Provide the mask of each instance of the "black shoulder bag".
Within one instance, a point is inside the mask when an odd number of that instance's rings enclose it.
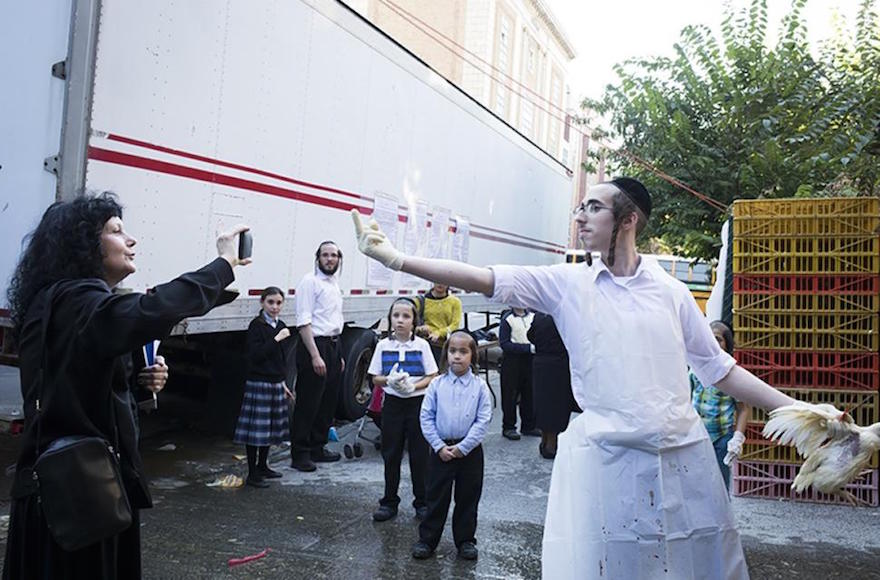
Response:
[[[122,482],[117,452],[118,436],[112,393],[109,401],[116,445],[111,446],[104,438],[90,436],[67,436],[54,440],[44,451],[40,451],[40,429],[43,418],[40,409],[44,381],[48,375],[48,357],[47,336],[54,292],[53,287],[49,292],[48,305],[42,321],[42,351],[41,366],[38,373],[37,422],[37,457],[33,469],[33,477],[37,484],[40,505],[53,538],[64,550],[73,551],[121,533],[132,524],[132,513]]]

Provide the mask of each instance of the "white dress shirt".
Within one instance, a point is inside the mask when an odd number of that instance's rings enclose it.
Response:
[[[295,297],[296,327],[301,327],[310,323],[313,335],[317,337],[327,337],[338,336],[343,331],[343,302],[342,293],[335,275],[329,276],[319,271],[314,273],[307,274],[296,288]]]
[[[417,382],[425,376],[437,373],[438,369],[428,342],[420,337],[414,337],[410,340],[402,342],[396,339],[393,334],[391,336],[381,339],[375,349],[367,373],[374,376],[387,376],[388,372],[383,367],[383,358],[390,358],[388,353],[392,353],[399,364],[399,370],[404,371],[405,363],[413,358],[414,353],[422,362],[423,374],[415,375],[410,372],[410,379],[413,383]],[[406,398],[424,396],[426,389],[417,389],[410,393],[404,395],[387,384],[382,388],[386,394],[397,397]]]

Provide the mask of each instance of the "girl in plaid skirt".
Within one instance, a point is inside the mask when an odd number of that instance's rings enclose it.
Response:
[[[291,332],[279,316],[284,300],[284,294],[280,288],[272,286],[262,292],[260,301],[261,309],[260,314],[250,322],[247,335],[248,357],[248,370],[242,405],[233,441],[246,445],[248,465],[247,485],[262,488],[269,487],[266,478],[279,478],[283,474],[268,467],[267,462],[269,446],[289,439],[288,416],[288,400],[293,400],[293,395],[285,383],[287,369],[285,341],[290,338]]]

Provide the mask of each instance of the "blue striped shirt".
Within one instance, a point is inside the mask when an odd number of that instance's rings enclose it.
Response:
[[[458,377],[450,370],[434,379],[428,387],[421,407],[420,422],[423,435],[434,451],[438,451],[445,445],[444,440],[455,439],[463,439],[457,446],[465,456],[480,444],[485,437],[492,415],[491,393],[485,382],[468,370],[465,375]]]

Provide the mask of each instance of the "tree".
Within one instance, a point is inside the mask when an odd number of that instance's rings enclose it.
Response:
[[[717,255],[720,227],[727,216],[651,172],[632,155],[726,205],[743,198],[841,194],[877,195],[880,191],[880,27],[873,0],[863,0],[858,14],[855,34],[849,38],[840,26],[833,38],[811,54],[802,13],[807,0],[793,0],[774,47],[766,47],[767,23],[766,0],[754,0],[739,12],[726,5],[720,40],[705,26],[687,26],[682,32],[673,58],[634,59],[615,66],[619,82],[608,86],[601,101],[585,101],[582,107],[608,117],[611,129],[607,134],[597,130],[595,137],[609,137],[622,144],[621,150],[610,152],[614,173],[639,176],[654,194],[655,213],[649,233],[684,255],[707,258]]]

